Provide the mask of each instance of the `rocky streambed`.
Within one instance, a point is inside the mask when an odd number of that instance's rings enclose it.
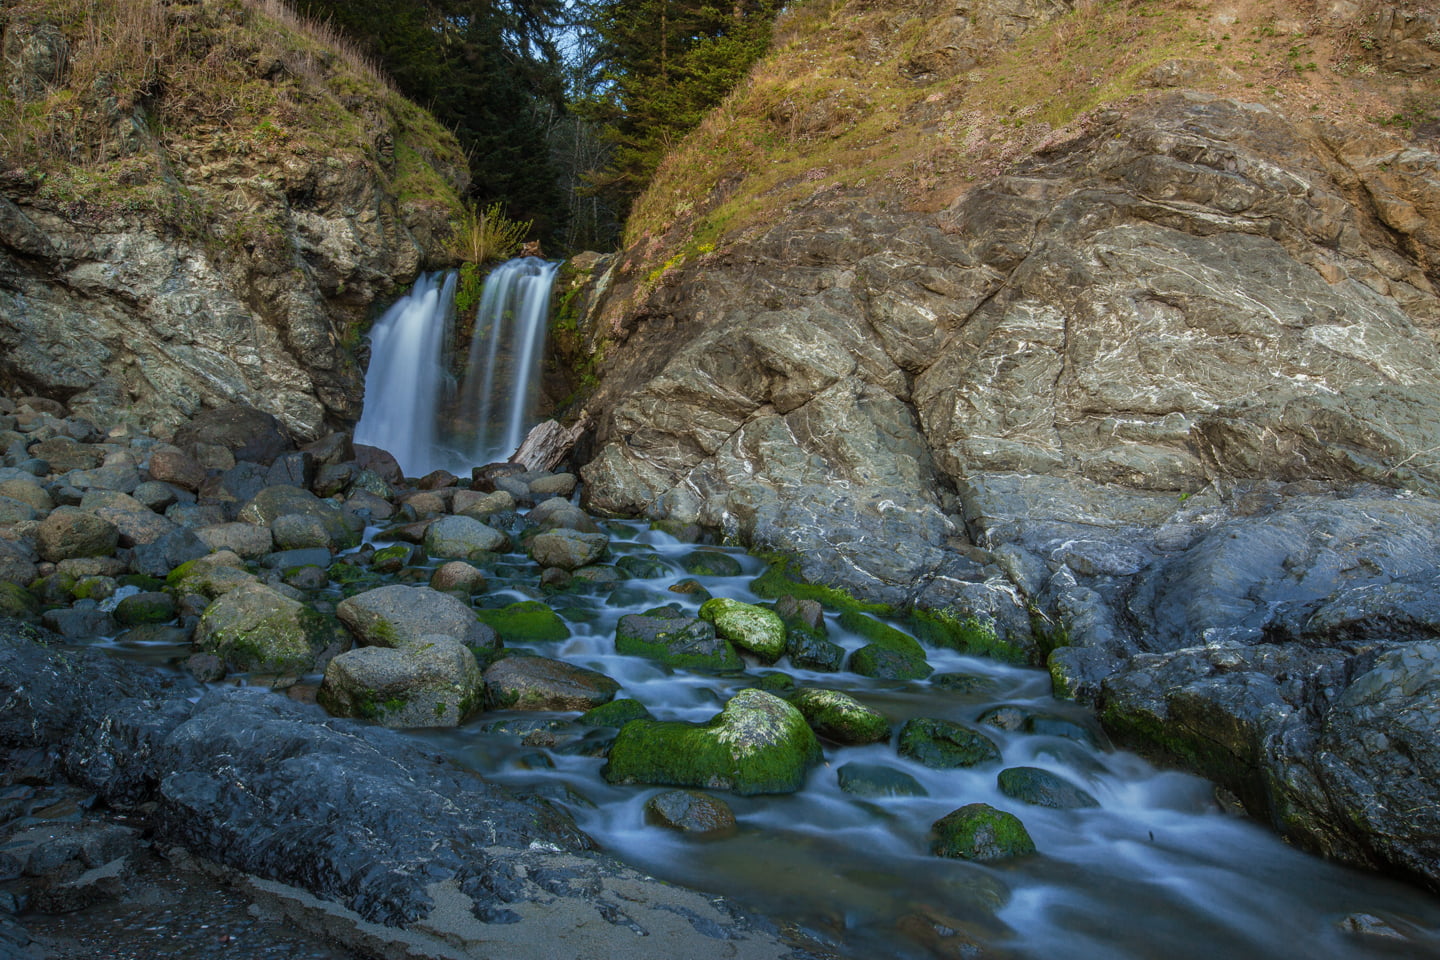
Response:
[[[1301,855],[1240,814],[1234,796],[1116,749],[1088,709],[1052,697],[1049,675],[970,654],[977,625],[909,617],[789,578],[786,568],[715,543],[697,526],[594,519],[573,504],[575,478],[495,467],[407,482],[387,457],[336,436],[296,450],[271,419],[241,407],[207,413],[166,443],[120,430],[106,435],[47,401],[28,400],[0,415],[7,462],[0,474],[0,598],[9,617],[0,633],[0,745],[6,752],[0,850],[4,949],[38,957],[50,914],[81,925],[164,857],[200,867],[273,913],[363,956],[1021,956],[1291,956],[1440,956],[1440,905],[1418,890]]]

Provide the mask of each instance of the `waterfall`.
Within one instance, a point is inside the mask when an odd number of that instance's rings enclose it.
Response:
[[[421,275],[408,295],[390,307],[370,332],[371,359],[365,382],[365,399],[361,418],[355,429],[354,442],[382,448],[393,455],[407,475],[420,476],[446,464],[436,442],[438,414],[448,378],[444,352],[453,305],[456,275]]]
[[[475,464],[505,459],[516,450],[533,423],[539,383],[539,368],[549,316],[550,295],[559,265],[532,257],[512,260],[496,268],[487,279],[477,315],[461,397],[461,418],[471,426],[472,440],[466,448]]]
[[[549,318],[550,293],[559,264],[523,257],[497,266],[485,281],[461,388],[455,397],[451,347],[456,274],[421,276],[410,293],[388,309],[370,332],[371,362],[366,376],[364,410],[355,431],[355,442],[382,448],[394,456],[408,476],[420,476],[439,468],[461,473],[473,466],[510,457],[533,424],[538,391],[540,362]]]

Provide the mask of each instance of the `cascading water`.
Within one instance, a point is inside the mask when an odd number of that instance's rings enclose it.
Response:
[[[437,413],[448,377],[443,356],[453,307],[456,274],[420,276],[411,292],[391,307],[374,326],[370,335],[371,359],[366,378],[364,408],[354,436],[355,442],[381,448],[393,455],[407,474],[421,475],[443,465],[436,444]]]
[[[514,452],[533,423],[540,363],[549,316],[550,294],[559,265],[532,257],[511,260],[495,268],[486,281],[477,315],[463,384],[456,399],[451,368],[451,333],[457,275],[422,275],[410,293],[385,312],[370,334],[372,357],[367,374],[364,409],[355,432],[355,441],[391,452],[407,475],[418,476],[440,468],[460,472],[474,465],[504,459]]]
[[[468,449],[476,464],[505,458],[516,450],[533,420],[540,361],[549,315],[550,295],[559,265],[531,257],[512,260],[496,268],[487,280],[477,314],[461,398],[462,418],[473,426],[474,438]]]

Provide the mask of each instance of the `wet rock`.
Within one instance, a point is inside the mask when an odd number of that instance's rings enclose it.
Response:
[[[1014,816],[982,803],[971,803],[954,811],[932,824],[931,853],[937,856],[984,862],[992,862],[1036,853],[1036,847],[1022,822]]]
[[[375,551],[370,560],[369,566],[376,572],[382,574],[394,574],[411,563],[412,559],[418,552],[413,546],[406,544],[395,544]]]
[[[116,623],[109,613],[98,608],[93,601],[82,601],[72,607],[48,610],[40,618],[46,628],[68,639],[89,640],[104,636],[113,636],[117,631]]]
[[[227,671],[224,660],[212,653],[198,653],[192,655],[185,660],[185,668],[199,683],[208,683],[217,682],[225,678]]]
[[[39,618],[41,609],[40,600],[28,590],[15,583],[0,580],[0,616],[25,620],[35,620]]]
[[[929,796],[928,791],[912,776],[894,768],[877,764],[852,762],[842,765],[837,771],[837,780],[842,791],[861,797],[873,799],[898,796]]]
[[[792,665],[798,669],[806,669],[824,672],[837,672],[841,669],[845,659],[845,649],[838,644],[813,634],[792,629],[787,633],[786,652]]]
[[[742,795],[792,792],[802,787],[808,768],[822,758],[817,740],[801,714],[784,700],[762,691],[749,689],[730,699],[721,713],[707,723],[697,724],[675,721],[632,721],[621,729],[602,774],[610,783],[647,783],[732,791]]]
[[[632,720],[643,719],[654,719],[648,709],[641,703],[633,699],[625,698],[614,700],[588,710],[583,715],[576,719],[577,723],[586,726],[620,728]]]
[[[703,603],[698,612],[700,619],[713,623],[717,634],[757,656],[764,662],[774,662],[784,653],[786,646],[786,632],[784,624],[774,612],[758,606],[727,598],[714,598]]]
[[[450,561],[437,568],[431,578],[430,586],[434,589],[467,597],[484,591],[487,582],[483,572],[471,565],[462,561]]]
[[[336,655],[328,664],[316,700],[332,715],[370,719],[388,727],[456,727],[482,703],[483,686],[480,670],[471,651],[455,639],[431,634],[399,648],[363,647]]]
[[[670,576],[674,573],[673,568],[660,556],[654,553],[641,555],[634,554],[622,556],[616,561],[615,566],[624,571],[627,576],[638,579],[657,579]]]
[[[279,421],[272,415],[243,404],[231,404],[202,411],[176,432],[174,443],[183,450],[199,443],[220,446],[230,452],[237,461],[245,460],[268,465],[293,445]]]
[[[890,733],[889,721],[882,714],[862,704],[847,694],[838,691],[813,688],[799,688],[788,700],[800,711],[812,728],[819,736],[843,744],[864,744],[888,740]]]
[[[502,533],[479,521],[467,516],[447,516],[429,525],[424,536],[424,546],[428,555],[439,558],[452,558],[465,560],[482,559],[488,554],[505,549],[509,539]]]
[[[244,570],[244,561],[236,554],[230,551],[220,551],[185,563],[171,571],[166,578],[167,589],[176,597],[198,594],[210,599],[215,599],[229,592],[246,586],[259,584],[258,578]]]
[[[848,669],[859,674],[880,679],[924,679],[934,671],[928,663],[923,647],[915,640],[897,629],[866,615],[848,611],[840,617],[840,625],[871,641],[850,655],[847,664]]]
[[[568,529],[586,533],[599,533],[603,532],[599,526],[584,510],[562,498],[551,498],[539,503],[525,515],[528,522],[542,529]]]
[[[605,534],[589,533],[561,528],[540,533],[531,539],[528,545],[529,556],[543,566],[553,566],[572,571],[595,562],[603,556],[610,540]]]
[[[496,491],[488,493],[470,490],[456,490],[452,505],[454,513],[482,521],[494,514],[513,512],[517,508],[514,498],[504,491]]]
[[[276,546],[271,529],[267,526],[244,522],[232,522],[196,529],[193,534],[212,551],[226,550],[248,559],[255,559],[273,552]]]
[[[336,615],[356,636],[362,645],[401,648],[437,635],[444,636],[466,645],[484,645],[475,612],[455,597],[426,587],[393,584],[356,594],[342,601],[336,608]]]
[[[302,604],[270,588],[256,584],[229,591],[207,607],[196,628],[195,643],[202,651],[216,654],[238,669],[270,673],[302,673],[314,667],[317,658],[333,640],[332,633],[319,615]]]
[[[617,625],[616,648],[619,653],[645,657],[675,668],[714,671],[730,671],[742,669],[743,663],[731,643],[717,636],[713,624],[675,612],[663,613],[671,608],[661,608],[646,614],[628,614],[621,617]]]
[[[561,641],[570,637],[570,630],[563,619],[546,605],[537,601],[521,601],[496,609],[481,609],[473,612],[481,623],[493,629],[505,644],[524,643],[544,643]]]
[[[58,507],[42,521],[36,531],[36,547],[41,558],[52,562],[74,557],[112,556],[119,545],[119,532],[114,524],[76,507]]]
[[[728,554],[715,551],[702,550],[690,553],[681,558],[679,562],[685,571],[695,576],[711,576],[722,577],[739,576],[742,572],[742,568],[738,560]]]
[[[699,791],[687,790],[670,790],[655,795],[645,803],[645,822],[682,832],[710,836],[723,836],[734,832],[737,826],[733,810],[722,800]]]
[[[1059,809],[1076,809],[1098,807],[1099,803],[1092,795],[1061,777],[1041,768],[1024,766],[1005,769],[997,775],[998,789],[1006,796],[1028,804]]]
[[[621,687],[619,683],[601,673],[552,659],[532,656],[510,656],[498,661],[484,671],[485,701],[490,709],[587,711],[612,700]]]
[[[192,492],[198,491],[205,479],[205,469],[191,457],[178,450],[157,450],[151,454],[148,467],[150,475],[154,480],[174,485]]]
[[[175,601],[169,594],[162,592],[143,592],[123,598],[115,607],[114,615],[117,622],[126,626],[154,623],[164,623],[174,619],[177,613]]]
[[[775,613],[786,623],[787,627],[798,626],[814,634],[822,637],[828,634],[822,605],[814,599],[797,598],[792,595],[786,594],[777,598],[775,604]]]
[[[971,766],[999,760],[1001,756],[998,746],[982,734],[952,721],[930,718],[916,718],[906,722],[901,729],[898,741],[899,755],[913,759],[928,767],[940,769]]]

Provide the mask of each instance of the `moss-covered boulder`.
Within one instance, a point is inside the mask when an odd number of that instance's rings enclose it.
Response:
[[[563,619],[551,608],[538,601],[521,601],[496,609],[481,609],[474,612],[479,621],[491,627],[505,644],[557,642],[568,639],[571,631]]]
[[[702,550],[693,552],[680,559],[680,564],[685,571],[695,576],[707,576],[724,577],[739,576],[742,572],[742,566],[733,556],[713,550]]]
[[[915,778],[904,772],[886,765],[851,762],[843,765],[837,771],[837,781],[841,790],[852,795],[873,799],[892,797],[914,796],[921,797],[928,796],[928,791]]]
[[[634,720],[621,729],[601,774],[611,783],[641,783],[729,790],[742,795],[795,792],[803,785],[808,768],[822,759],[819,744],[802,714],[787,702],[763,691],[748,689],[734,696],[714,719],[702,724],[674,721]]]
[[[802,714],[815,732],[822,737],[839,743],[856,745],[883,741],[888,739],[890,732],[889,722],[882,714],[862,704],[844,692],[815,688],[801,688],[788,699]]]
[[[41,605],[39,599],[27,589],[16,584],[0,580],[0,617],[27,620],[34,620],[39,617]]]
[[[509,656],[495,662],[484,671],[485,698],[487,707],[494,709],[573,711],[587,711],[612,700],[620,688],[620,684],[604,674],[558,660],[534,656]]]
[[[987,737],[958,723],[936,718],[916,718],[906,722],[901,728],[898,747],[900,755],[913,759],[928,767],[939,769],[973,766],[982,763],[1000,760],[1001,754],[999,747]]]
[[[575,720],[583,726],[620,728],[632,720],[641,719],[654,719],[649,710],[639,701],[624,697],[601,705],[589,710]]]
[[[90,512],[71,506],[62,506],[57,508],[38,525],[35,535],[36,549],[41,559],[54,562],[71,558],[112,556],[119,545],[120,532],[115,524]]]
[[[713,624],[681,614],[677,611],[666,613],[671,608],[660,608],[643,614],[630,614],[621,617],[617,626],[616,649],[622,654],[645,657],[675,668],[723,672],[743,669],[743,663],[732,645],[725,639],[718,637]]]
[[[937,856],[983,862],[991,862],[1036,853],[1036,846],[1022,822],[1013,815],[983,803],[972,803],[953,811],[932,824],[931,852]]]
[[[177,607],[173,598],[167,593],[151,591],[135,594],[124,598],[115,606],[114,615],[116,621],[122,625],[131,626],[168,622],[177,616]]]
[[[786,627],[773,611],[751,604],[729,598],[714,598],[705,602],[699,609],[700,619],[713,623],[717,634],[768,663],[776,661],[786,650]]]
[[[699,791],[689,790],[668,790],[651,797],[645,804],[645,819],[647,823],[687,833],[715,837],[727,835],[735,831],[737,824],[733,811],[724,800]]]
[[[435,558],[470,560],[480,560],[492,553],[504,550],[510,541],[505,534],[474,518],[463,516],[447,516],[429,525],[424,534],[424,547],[428,555]]]
[[[933,672],[927,661],[923,647],[914,639],[896,628],[858,611],[852,610],[842,614],[839,620],[841,626],[870,642],[851,654],[848,665],[851,671],[873,678],[894,680],[923,679]]]
[[[259,579],[245,569],[244,561],[236,554],[228,550],[215,553],[184,563],[170,572],[166,578],[166,587],[174,596],[199,595],[212,600],[239,589],[260,584]]]
[[[617,560],[615,565],[630,577],[638,579],[657,579],[671,576],[674,572],[674,568],[656,553],[624,555]]]
[[[1041,768],[1023,766],[1004,769],[997,775],[997,785],[1004,795],[1028,804],[1058,809],[1077,809],[1098,807],[1099,803],[1094,796],[1056,774]]]
[[[475,643],[480,639],[479,623],[474,612],[462,601],[451,595],[423,586],[391,584],[351,596],[337,606],[336,615],[357,637],[362,645],[399,648],[437,636],[445,636],[467,645]]]
[[[216,654],[235,668],[266,673],[302,673],[314,668],[317,658],[334,639],[333,631],[319,614],[300,603],[266,586],[253,584],[228,592],[207,607],[196,628],[195,642],[200,651]]]
[[[365,647],[343,653],[330,661],[316,700],[333,715],[371,719],[389,727],[452,727],[458,725],[482,703],[482,677],[473,654],[463,645],[448,637],[430,636],[401,648]]]

